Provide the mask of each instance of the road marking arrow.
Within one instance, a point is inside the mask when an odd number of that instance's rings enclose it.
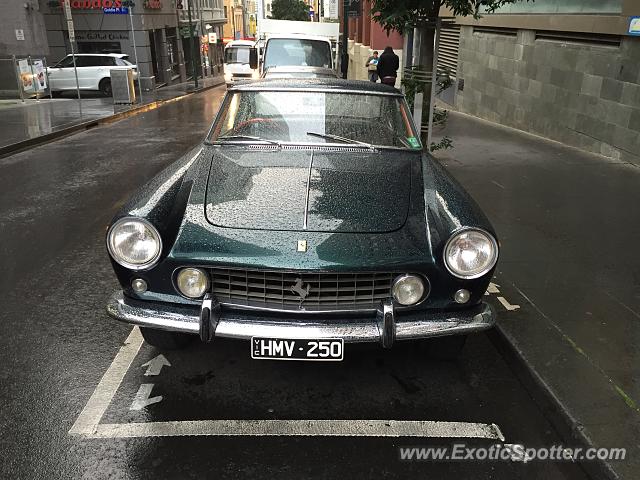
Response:
[[[157,396],[150,398],[151,392],[155,384],[142,384],[139,389],[130,407],[130,410],[141,410],[149,405],[161,402],[163,400],[163,396]]]
[[[499,288],[500,286],[498,284],[490,283],[485,294],[486,295],[500,293],[498,286]]]
[[[501,297],[497,297],[498,301],[503,305],[505,309],[509,311],[513,311],[519,309],[520,309],[520,305],[511,305],[505,298],[500,296]]]
[[[170,362],[161,353],[159,355],[142,365],[142,367],[148,367],[144,375],[147,376],[156,376],[160,374],[163,366],[171,366]]]

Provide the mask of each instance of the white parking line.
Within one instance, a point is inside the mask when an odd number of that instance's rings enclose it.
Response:
[[[143,341],[141,333],[138,327],[134,327],[111,364],[105,373],[82,411],[76,420],[69,433],[73,435],[82,435],[89,436],[95,433],[97,427],[104,413],[110,404],[126,373],[138,353]]]
[[[498,425],[491,424],[456,422],[377,420],[203,420],[199,421],[180,421],[98,425],[91,438],[179,436],[207,435],[214,436],[338,436],[405,437],[458,438],[479,438],[505,441]]]
[[[343,436],[450,438],[479,438],[504,441],[504,437],[498,426],[494,424],[467,422],[377,420],[212,420],[159,422],[112,424],[100,424],[101,419],[116,393],[126,373],[142,346],[143,339],[138,327],[135,326],[104,375],[68,434],[91,438],[119,438],[173,436]]]

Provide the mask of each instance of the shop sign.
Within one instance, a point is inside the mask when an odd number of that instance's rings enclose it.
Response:
[[[123,9],[123,0],[68,0],[68,3],[72,9]]]
[[[22,59],[24,60],[19,60],[18,65],[19,74],[21,79],[22,87],[24,92],[31,92],[35,90],[35,86],[33,80],[33,74],[30,66],[27,59]]]
[[[630,17],[629,24],[628,33],[631,35],[640,36],[640,16],[636,16],[634,17]]]
[[[338,19],[338,0],[323,0],[324,4],[323,5],[323,12],[324,18]]]
[[[183,26],[185,27],[180,27],[180,36],[186,38],[190,37],[191,36],[197,36],[199,35],[195,32],[195,28],[192,32],[190,26]]]
[[[123,31],[122,32],[116,31],[111,32],[105,31],[96,32],[94,31],[77,31],[76,36],[77,40],[82,41],[108,41],[129,40],[129,32]]]
[[[34,75],[36,82],[36,89],[40,91],[46,90],[47,86],[45,69],[44,65],[43,60],[38,59],[33,62]]]
[[[144,8],[149,9],[162,9],[162,5],[161,0],[145,0],[143,4]]]

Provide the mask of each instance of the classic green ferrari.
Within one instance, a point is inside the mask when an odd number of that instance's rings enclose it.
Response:
[[[399,91],[386,85],[334,79],[300,80],[273,79],[230,87],[205,141],[164,170],[139,191],[112,220],[105,242],[121,287],[110,299],[106,310],[113,318],[139,326],[147,343],[162,349],[181,348],[198,335],[205,342],[222,337],[250,340],[250,355],[255,358],[341,361],[347,342],[378,342],[387,349],[397,341],[421,339],[435,356],[452,357],[459,353],[467,334],[491,328],[495,321],[495,312],[483,299],[498,258],[498,242],[489,221],[462,187],[423,149],[404,98]]]

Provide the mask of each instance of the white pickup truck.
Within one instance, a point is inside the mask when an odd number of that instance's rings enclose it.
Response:
[[[326,23],[262,19],[258,22],[258,45],[251,50],[250,59],[250,66],[261,75],[271,67],[292,66],[329,68],[335,70],[335,59],[336,47],[339,34],[339,25],[335,23]]]

